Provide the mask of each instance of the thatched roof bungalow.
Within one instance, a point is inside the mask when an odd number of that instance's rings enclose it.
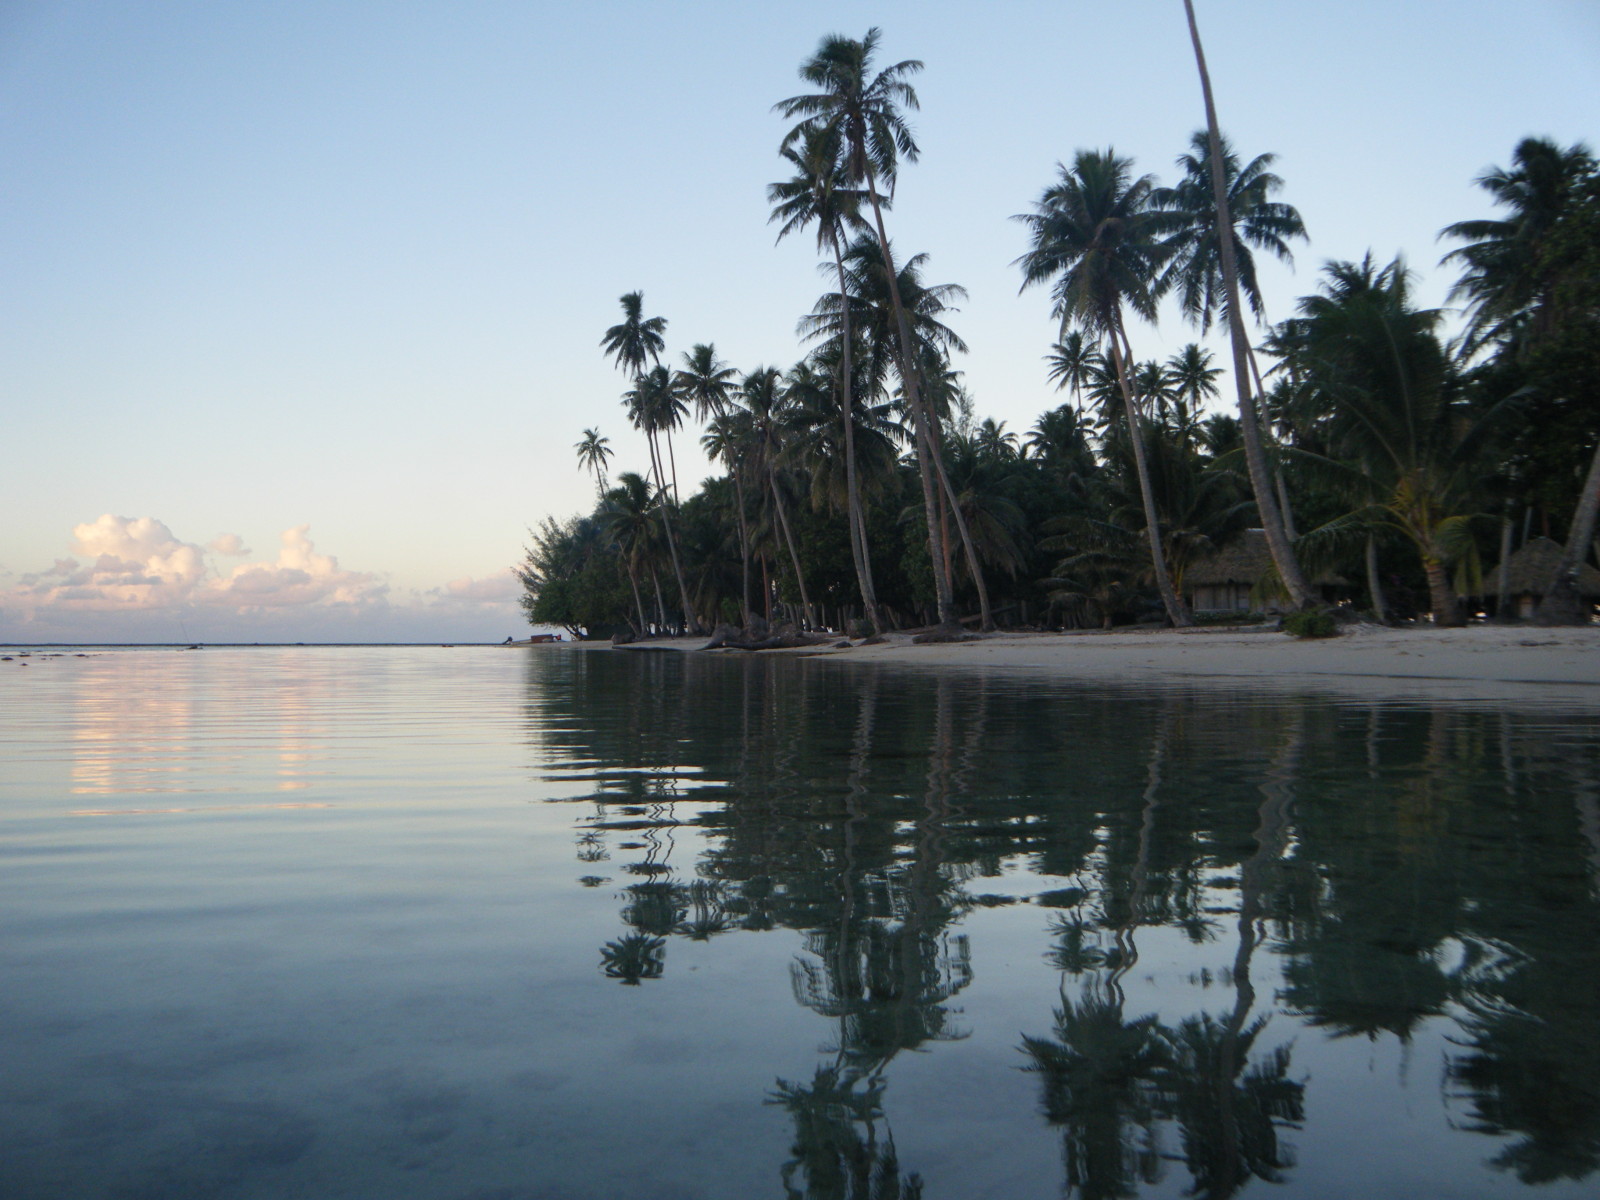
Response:
[[[1506,559],[1509,613],[1523,619],[1529,619],[1536,615],[1539,603],[1552,582],[1564,547],[1550,538],[1538,537],[1530,540]],[[1600,601],[1600,571],[1584,563],[1579,566],[1578,585],[1580,595],[1591,602]],[[1500,590],[1499,567],[1484,572],[1482,582],[1485,594],[1496,597]]]
[[[1252,611],[1279,612],[1285,610],[1287,598],[1279,584],[1264,530],[1252,528],[1230,543],[1193,563],[1183,575],[1183,591],[1190,610],[1199,613],[1246,612]],[[1348,581],[1332,573],[1324,573],[1312,581],[1327,600],[1337,599],[1331,593],[1348,589]]]

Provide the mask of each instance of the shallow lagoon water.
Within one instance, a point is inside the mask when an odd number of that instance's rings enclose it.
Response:
[[[1500,1196],[1589,1197],[1600,1182],[1600,733],[1590,712],[1338,700],[1197,686],[1136,689],[810,661],[537,649],[307,648],[71,653],[0,665],[0,1195],[13,1198],[434,1198],[452,1200],[617,1197]]]

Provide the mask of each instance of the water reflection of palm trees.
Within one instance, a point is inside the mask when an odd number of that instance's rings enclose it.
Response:
[[[833,914],[806,936],[806,953],[791,966],[794,995],[801,1005],[836,1023],[832,1060],[818,1065],[808,1085],[779,1078],[772,1099],[790,1114],[795,1126],[793,1156],[782,1172],[786,1194],[811,1200],[875,1200],[922,1195],[920,1176],[902,1176],[883,1102],[889,1064],[900,1052],[964,1036],[947,1003],[973,979],[969,938],[947,932],[963,907],[957,896],[960,880],[946,868],[944,827],[951,815],[956,779],[954,701],[947,680],[936,691],[922,803],[912,830],[909,861],[863,859],[855,837],[868,816],[865,806],[879,694],[872,684],[858,694],[842,820],[828,831],[838,853]]]
[[[1049,1124],[1061,1130],[1067,1194],[1088,1200],[1135,1195],[1138,1183],[1155,1183],[1160,1177],[1163,1158],[1155,1122],[1160,1110],[1162,1077],[1168,1066],[1167,1044],[1154,1013],[1126,1020],[1122,1000],[1098,974],[1087,977],[1075,1002],[1064,993],[1049,1037],[1024,1037],[1023,1048],[1030,1060],[1028,1069],[1042,1075],[1042,1113]]]
[[[794,1121],[794,1151],[783,1177],[793,1196],[913,1195],[888,1125],[898,1054],[937,1046],[982,1022],[957,1008],[982,943],[960,925],[978,903],[1032,899],[1049,910],[1047,960],[1060,972],[1061,998],[1047,1031],[1028,1030],[1022,1061],[1038,1076],[1045,1119],[1061,1135],[1068,1189],[1080,1195],[1132,1195],[1161,1173],[1182,1169],[1194,1194],[1221,1197],[1288,1173],[1294,1159],[1285,1134],[1302,1123],[1306,1083],[1295,1074],[1291,1024],[1334,1053],[1343,1037],[1406,1041],[1447,1036],[1446,1102],[1452,1126],[1499,1139],[1483,1159],[1528,1182],[1590,1176],[1600,1165],[1600,1048],[1590,1047],[1600,1011],[1600,946],[1581,932],[1600,928],[1600,763],[1591,729],[1482,710],[1280,701],[1226,704],[1207,694],[1122,695],[1106,690],[1045,695],[970,678],[854,673],[819,664],[551,655],[539,670],[570,670],[586,723],[567,722],[561,753],[607,781],[579,850],[618,874],[624,928],[602,965],[622,983],[658,978],[671,940],[784,927],[804,939],[790,972],[796,1002],[831,1025],[821,1061],[779,1081],[771,1097]],[[1221,940],[1221,958],[1192,975],[1193,1008],[1145,999],[1144,975],[1163,971],[1174,932],[1199,955]],[[1199,1007],[1213,979],[1231,988],[1222,1006]],[[1257,991],[1269,946],[1273,987]]]
[[[780,1080],[769,1102],[781,1106],[792,1119],[795,1131],[790,1160],[780,1170],[786,1197],[795,1200],[916,1200],[924,1193],[919,1175],[902,1176],[893,1136],[884,1113],[882,1101],[885,1082],[881,1075],[865,1076],[820,1064],[809,1084],[801,1085]]]
[[[1061,1000],[1050,1037],[1023,1037],[1030,1069],[1043,1077],[1042,1109],[1047,1121],[1062,1130],[1067,1194],[1090,1198],[1133,1196],[1139,1183],[1156,1184],[1171,1153],[1163,1149],[1163,1126],[1175,1123],[1193,1194],[1217,1200],[1234,1195],[1253,1177],[1277,1182],[1292,1160],[1279,1132],[1303,1119],[1303,1083],[1290,1079],[1291,1050],[1284,1044],[1251,1061],[1267,1017],[1248,1024],[1255,997],[1251,974],[1267,872],[1281,857],[1289,841],[1294,771],[1302,739],[1299,724],[1292,723],[1283,749],[1264,776],[1253,855],[1239,866],[1238,945],[1232,971],[1236,1003],[1225,1021],[1203,1012],[1170,1027],[1149,1014],[1127,1019],[1122,981],[1139,959],[1134,933],[1141,923],[1150,879],[1152,846],[1175,718],[1168,707],[1152,732],[1126,906],[1114,925],[1111,950],[1091,943],[1081,913],[1053,923],[1056,942],[1047,957],[1063,970]],[[1076,1001],[1068,995],[1067,978],[1083,979]]]

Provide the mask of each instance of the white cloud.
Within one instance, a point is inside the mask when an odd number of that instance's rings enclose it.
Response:
[[[440,602],[449,603],[486,604],[499,606],[514,605],[520,593],[520,583],[508,567],[504,571],[482,578],[465,577],[451,581],[441,589],[434,589],[428,594]]]
[[[461,577],[435,588],[395,595],[381,574],[344,569],[336,557],[318,552],[305,523],[284,531],[275,561],[241,561],[224,570],[215,565],[216,556],[241,557],[250,554],[237,534],[221,534],[205,547],[179,539],[166,524],[152,517],[129,518],[108,514],[72,529],[72,548],[77,556],[57,559],[49,568],[18,576],[11,587],[0,586],[0,641],[210,641],[496,641],[525,632],[527,624],[516,601],[521,587],[509,569],[480,577]]]
[[[386,604],[388,585],[372,574],[341,570],[335,557],[317,554],[309,535],[309,525],[300,525],[282,533],[279,557],[275,564],[248,563],[237,566],[227,577],[210,583],[197,598],[202,603],[226,606],[290,606],[323,604],[363,607]]]

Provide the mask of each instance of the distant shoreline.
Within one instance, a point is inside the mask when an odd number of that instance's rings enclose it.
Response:
[[[71,650],[146,649],[150,650],[323,648],[484,648],[526,646],[530,644],[527,638],[513,643],[462,641],[362,642],[134,642],[130,643],[96,642],[69,643],[65,642],[0,642],[0,651]],[[535,644],[557,645],[573,643],[540,643]]]

